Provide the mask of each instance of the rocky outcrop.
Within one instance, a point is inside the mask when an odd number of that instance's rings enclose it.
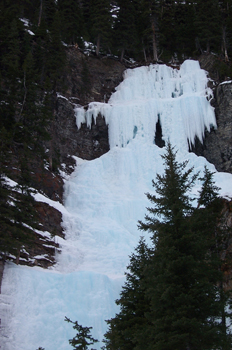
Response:
[[[31,186],[49,198],[55,201],[63,202],[63,187],[64,183],[59,173],[59,169],[69,174],[73,171],[75,164],[74,156],[89,160],[95,159],[105,153],[109,150],[108,134],[108,128],[103,117],[99,115],[96,119],[96,124],[93,119],[90,129],[84,122],[79,130],[76,125],[75,110],[76,105],[85,105],[93,101],[106,102],[109,98],[117,85],[121,82],[125,68],[120,62],[106,57],[101,59],[93,56],[86,55],[74,47],[67,50],[67,65],[63,79],[65,82],[60,91],[54,99],[54,114],[48,129],[51,139],[46,143],[47,165],[43,166],[43,161],[36,158],[30,161],[31,181]],[[59,246],[56,242],[55,235],[64,238],[64,234],[62,226],[62,214],[54,208],[43,202],[36,202],[35,208],[38,215],[39,229],[35,231],[35,241],[32,246],[25,246],[20,253],[19,263],[31,266],[37,265],[46,268],[55,263],[55,252],[59,250]],[[12,172],[17,182],[17,161],[18,157],[15,157],[15,161],[12,165]],[[13,255],[11,260],[16,261]]]
[[[53,143],[56,150],[59,154],[62,163],[70,166],[73,162],[69,157],[74,155],[81,158],[89,160],[99,157],[109,150],[108,137],[108,128],[103,117],[99,116],[97,117],[96,122],[92,121],[92,127],[88,128],[86,124],[82,124],[80,129],[77,128],[74,110],[75,106],[69,99],[62,97],[58,97],[56,104],[56,113],[55,120],[56,118],[55,128],[53,134]]]
[[[65,96],[74,100],[72,101],[82,105],[86,105],[91,102],[95,101],[102,102],[107,102],[115,88],[123,80],[123,73],[126,68],[122,63],[112,57],[98,57],[91,54],[90,55],[82,53],[78,48],[74,47],[67,50],[67,67],[65,73],[65,85],[66,87]]]
[[[102,102],[107,102],[112,93],[122,80],[125,66],[115,59],[107,57],[100,58],[95,56],[82,53],[77,47],[72,47],[67,50],[67,63],[63,80],[65,82],[57,96],[54,108],[54,120],[48,129],[52,139],[46,145],[51,158],[57,159],[66,167],[65,171],[69,173],[72,171],[75,163],[72,157],[73,155],[84,159],[91,160],[101,156],[109,150],[108,135],[108,127],[105,123],[105,119],[98,115],[95,125],[94,120],[90,129],[86,124],[82,124],[82,127],[78,130],[76,124],[76,120],[74,111],[76,106],[87,106],[91,102],[95,101]]]
[[[123,73],[126,67],[119,62],[110,58],[100,58],[85,55],[76,48],[70,48],[67,53],[68,62],[66,72],[66,88],[65,97],[58,97],[56,105],[56,116],[55,129],[53,136],[55,148],[60,155],[62,162],[69,166],[74,164],[74,160],[66,155],[74,155],[81,158],[90,160],[100,156],[109,150],[108,139],[108,129],[102,117],[98,116],[96,126],[93,121],[91,129],[87,128],[86,124],[83,124],[80,130],[77,130],[74,113],[74,108],[75,104],[86,105],[91,101],[107,102],[115,88],[121,81],[123,77]],[[225,65],[219,58],[214,55],[205,55],[199,56],[199,61],[202,68],[208,71],[211,79],[209,83],[214,92],[214,98],[211,102],[214,107],[217,121],[217,129],[210,132],[205,131],[205,136],[203,144],[197,139],[191,150],[197,154],[205,157],[209,162],[213,163],[218,171],[232,172],[232,84],[219,84],[221,78],[225,79],[227,77],[222,75],[221,71],[226,72]]]
[[[36,266],[47,268],[55,263],[55,253],[60,251],[59,245],[57,242],[57,237],[65,238],[62,226],[62,215],[60,211],[51,206],[46,203],[36,201],[34,208],[37,213],[38,224],[39,222],[38,228],[34,232],[34,237],[31,236],[31,239],[21,248],[19,256],[17,257],[12,254],[6,258],[16,263],[21,265]],[[4,260],[0,260],[0,285],[1,281],[4,264]]]
[[[33,187],[45,194],[51,199],[62,202],[63,190],[63,182],[59,174],[59,168],[70,174],[73,170],[75,165],[74,156],[89,160],[99,157],[109,150],[108,129],[103,116],[99,115],[89,128],[84,123],[79,130],[76,125],[75,106],[87,106],[90,101],[107,102],[123,78],[123,73],[126,67],[118,61],[108,57],[100,58],[82,53],[77,47],[67,49],[67,65],[63,79],[65,83],[61,88],[55,99],[54,108],[54,118],[48,129],[52,139],[46,145],[49,163],[46,169],[35,164],[31,164]],[[203,145],[197,140],[192,150],[197,154],[203,156],[215,165],[217,170],[232,172],[232,84],[221,84],[216,87],[212,81],[211,86],[214,90],[215,97],[212,102],[214,106],[218,125],[217,129],[205,134]],[[54,253],[58,246],[50,236],[45,234],[38,234],[36,250],[32,251],[28,248],[29,255],[22,257],[22,263],[37,264],[44,267],[50,266],[54,261]],[[38,202],[36,207],[43,232],[59,235],[63,237],[61,213],[47,204]],[[211,77],[217,81],[219,75],[215,69],[215,56],[205,56],[200,57],[200,63],[203,68],[210,71]],[[163,138],[159,135],[159,124],[156,133],[157,143]],[[58,167],[56,168],[55,160],[57,160]],[[56,169],[55,173],[49,169]]]
[[[202,145],[198,139],[196,139],[195,145],[191,150],[200,156],[204,156],[209,162],[213,163],[218,171],[220,171],[232,173],[232,83],[225,82],[217,86],[214,90],[214,98],[212,102],[213,107],[214,105],[217,124],[217,128],[211,130],[211,132],[206,131],[204,141]]]
[[[51,236],[55,236],[56,235],[63,238],[65,237],[62,227],[62,216],[61,212],[56,209],[55,208],[50,206],[46,203],[42,202],[36,202],[36,206],[35,207],[39,217],[39,221],[41,225],[43,231],[49,232]]]

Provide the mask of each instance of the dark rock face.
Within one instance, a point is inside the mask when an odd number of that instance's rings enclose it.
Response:
[[[58,201],[62,203],[63,195],[63,181],[61,177],[57,174],[55,174],[49,171],[50,170],[43,169],[39,166],[32,175],[32,186],[38,190],[38,191],[42,192],[46,195],[51,199],[55,201]]]
[[[55,129],[53,135],[53,140],[55,148],[59,153],[62,162],[70,164],[70,156],[74,155],[81,158],[89,160],[99,157],[109,150],[108,137],[108,127],[105,122],[104,118],[99,115],[96,119],[96,124],[92,121],[92,127],[88,128],[86,124],[82,124],[81,128],[78,131],[74,110],[74,106],[68,99],[62,98],[57,98],[56,115],[56,120]]]
[[[64,238],[64,234],[61,226],[62,222],[62,215],[58,210],[53,207],[49,206],[47,203],[41,202],[36,202],[36,208],[39,218],[39,220],[42,225],[42,227],[43,231],[47,231],[48,232],[52,235],[56,235],[61,237]]]
[[[116,60],[106,57],[99,58],[95,56],[88,56],[84,54],[76,48],[72,48],[67,51],[67,67],[65,79],[66,83],[66,89],[65,96],[73,99],[73,102],[85,105],[94,101],[103,102],[107,102],[115,88],[123,80],[123,73],[126,68],[123,64]]]
[[[192,150],[194,152],[198,155],[204,156],[209,162],[213,163],[218,171],[220,171],[232,173],[232,83],[227,83],[218,85],[214,92],[214,99],[211,104],[215,107],[215,112],[217,123],[217,129],[210,132],[210,133],[206,131],[204,141],[202,145],[198,139],[196,139],[195,145]]]
[[[71,172],[75,163],[71,156],[76,156],[84,159],[91,160],[101,156],[109,150],[108,135],[108,128],[103,117],[99,115],[97,118],[96,123],[92,122],[91,128],[88,128],[86,124],[82,124],[81,128],[77,130],[76,121],[74,110],[76,105],[87,107],[87,104],[94,101],[101,102],[107,102],[115,88],[123,80],[123,73],[126,67],[118,61],[108,58],[100,58],[85,55],[75,47],[67,50],[67,65],[64,78],[65,82],[65,88],[62,88],[62,93],[57,95],[54,111],[54,115],[55,119],[53,125],[50,125],[50,132],[52,139],[47,145],[50,154],[66,165],[66,171]]]
[[[95,101],[102,102],[107,102],[112,94],[123,79],[123,73],[126,67],[119,62],[106,57],[101,59],[93,56],[87,56],[75,48],[67,49],[67,65],[64,78],[66,87],[60,89],[54,104],[54,118],[48,129],[51,139],[47,144],[50,168],[52,170],[54,163],[51,167],[50,159],[58,159],[66,173],[72,173],[75,163],[73,156],[88,160],[97,158],[109,151],[108,132],[108,127],[103,116],[99,115],[96,119],[96,124],[93,119],[90,129],[84,122],[79,130],[76,125],[75,110],[76,105],[87,107],[88,103]],[[232,172],[232,84],[223,84],[214,89],[215,96],[213,102],[217,119],[218,129],[206,132],[203,145],[197,139],[192,151],[202,156],[215,165],[218,171]],[[35,160],[35,164],[31,164],[33,187],[45,194],[51,199],[62,203],[63,189],[63,181],[59,174],[43,168]],[[27,248],[27,254],[22,255],[20,263],[47,267],[55,262],[54,254],[58,247],[53,238],[38,233],[36,239],[37,243],[33,249]],[[45,203],[37,202],[36,207],[42,231],[64,237],[62,226],[62,216],[60,212]],[[200,61],[202,68],[210,71],[211,77],[215,79],[217,75],[214,71],[214,56],[201,56]],[[155,142],[160,148],[164,146],[161,127],[158,121],[156,129]],[[214,88],[212,81],[210,86]]]
[[[108,127],[103,116],[99,115],[96,119],[96,124],[93,119],[90,129],[84,122],[78,130],[75,115],[75,106],[85,106],[91,101],[107,102],[115,88],[122,80],[125,67],[119,62],[108,58],[100,59],[96,57],[86,56],[77,49],[72,48],[67,51],[67,65],[64,78],[66,87],[61,89],[54,101],[54,117],[47,129],[52,139],[46,143],[49,164],[45,169],[40,163],[40,159],[35,159],[30,165],[32,176],[32,187],[43,193],[51,199],[62,203],[63,199],[63,181],[56,167],[56,159],[61,164],[61,168],[67,173],[71,173],[75,165],[75,161],[72,156],[83,158],[81,159],[91,160],[99,157],[109,151],[108,132]],[[64,234],[62,226],[62,215],[59,211],[45,203],[41,202],[36,202],[35,207],[39,220],[40,226],[40,230],[35,233],[35,243],[32,249],[29,245],[21,252],[19,262],[21,264],[26,264],[30,266],[37,265],[46,268],[55,263],[55,252],[60,248],[51,235],[57,235],[64,238]]]

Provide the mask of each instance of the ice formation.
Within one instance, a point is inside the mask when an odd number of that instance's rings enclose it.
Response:
[[[92,161],[86,161],[77,158],[77,167],[65,184],[65,208],[63,208],[63,221],[66,232],[66,240],[59,240],[62,247],[62,253],[57,255],[57,265],[48,270],[18,266],[11,263],[6,264],[0,298],[1,326],[0,342],[3,350],[35,350],[40,346],[48,350],[66,350],[71,348],[67,341],[76,334],[70,325],[63,321],[65,316],[85,326],[93,326],[93,337],[102,340],[106,328],[105,320],[113,317],[117,309],[114,301],[118,297],[130,255],[136,246],[141,234],[137,228],[137,220],[143,220],[148,202],[144,193],[153,191],[151,180],[164,169],[160,155],[165,151],[154,143],[157,120],[161,124],[164,141],[170,140],[178,151],[178,160],[189,160],[189,166],[194,166],[196,171],[202,171],[206,163],[211,171],[215,168],[203,158],[188,152],[189,144],[193,143],[196,135],[201,141],[206,127],[209,131],[211,126],[216,127],[214,111],[210,104],[211,92],[207,87],[206,71],[201,70],[197,61],[186,60],[178,70],[162,65],[152,65],[125,71],[125,78],[107,104],[92,102],[86,112],[83,108],[76,108],[76,117],[78,128],[84,122],[91,126],[92,116],[95,120],[99,112],[104,115],[109,127],[110,152]],[[223,173],[215,173],[215,179],[224,196],[232,194],[231,183],[232,175]],[[193,192],[197,193],[200,184],[197,183]],[[96,347],[100,350],[100,342]]]

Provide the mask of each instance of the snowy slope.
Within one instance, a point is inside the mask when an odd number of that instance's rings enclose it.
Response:
[[[202,140],[205,128],[216,127],[214,112],[210,104],[211,92],[207,87],[206,73],[200,69],[198,62],[187,60],[178,71],[164,65],[153,65],[126,71],[124,81],[119,85],[108,104],[92,102],[87,112],[81,108],[76,109],[77,126],[86,121],[90,126],[92,117],[96,118],[99,112],[103,114],[109,126],[110,151],[101,157],[92,161],[77,160],[76,169],[65,184],[65,208],[63,208],[63,223],[66,230],[66,240],[59,240],[62,247],[62,253],[57,255],[57,265],[49,270],[17,266],[10,263],[6,265],[0,299],[0,307],[2,323],[0,341],[2,350],[33,350],[40,346],[48,350],[66,350],[70,348],[68,341],[75,333],[70,325],[63,321],[65,316],[78,321],[84,326],[93,326],[93,336],[101,340],[106,329],[105,319],[112,318],[117,310],[114,301],[118,296],[124,277],[124,273],[129,260],[128,256],[137,244],[141,232],[137,231],[137,220],[143,220],[148,202],[144,193],[152,191],[151,180],[164,169],[160,155],[165,151],[154,144],[156,124],[159,118],[162,126],[163,140],[169,140],[178,150],[178,160],[189,159],[189,166],[194,166],[196,171],[202,171],[206,163],[211,171],[215,168],[203,158],[188,152],[188,144],[194,141],[195,134]],[[218,186],[222,188],[221,195],[232,195],[232,175],[224,173],[216,173],[215,179]],[[198,182],[193,190],[196,194],[200,186]],[[101,349],[99,343],[96,348]]]

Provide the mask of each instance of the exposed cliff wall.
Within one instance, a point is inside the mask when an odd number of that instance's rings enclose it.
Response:
[[[228,81],[220,83],[218,79],[219,74],[216,68],[215,70],[215,56],[211,55],[206,55],[200,58],[201,67],[208,70],[211,77],[216,79],[217,82],[211,83],[214,93],[214,99],[210,102],[215,109],[215,113],[217,122],[217,129],[212,129],[211,132],[206,131],[203,144],[201,144],[197,138],[192,151],[198,155],[203,156],[210,162],[214,164],[217,170],[220,171],[232,173],[232,82]]]
[[[72,166],[74,162],[72,158],[73,155],[89,160],[99,157],[109,150],[108,137],[108,127],[105,123],[105,121],[100,115],[97,119],[95,126],[94,122],[90,130],[84,123],[78,131],[76,124],[74,112],[75,105],[87,106],[87,104],[93,101],[103,102],[107,102],[112,93],[122,80],[124,71],[126,67],[118,61],[107,57],[101,58],[86,55],[74,47],[67,50],[67,62],[64,79],[65,85],[62,89],[61,93],[57,95],[54,111],[54,123],[50,127],[51,141],[47,146],[54,155],[59,158],[59,161],[67,166],[66,171],[68,172],[72,171]]]
[[[86,105],[91,101],[107,102],[115,88],[123,80],[123,71],[127,68],[119,62],[113,59],[105,57],[101,59],[94,56],[85,55],[75,47],[67,49],[67,63],[63,79],[66,83],[60,87],[60,92],[54,97],[54,112],[53,119],[48,127],[48,131],[51,139],[45,145],[48,155],[49,163],[44,168],[43,161],[35,153],[35,158],[30,161],[29,167],[31,175],[31,186],[50,199],[57,202],[63,203],[63,187],[64,183],[59,170],[64,171],[69,174],[73,171],[75,162],[72,156],[80,157],[89,160],[99,157],[109,150],[108,135],[108,127],[101,116],[97,116],[96,125],[93,121],[92,127],[89,129],[85,123],[78,131],[74,111],[76,105]],[[53,235],[64,237],[62,222],[62,214],[55,208],[47,203],[41,201],[36,203],[35,208],[38,215],[39,225],[39,229],[35,233],[35,241],[32,246],[26,245],[20,254],[19,263],[26,264],[31,266],[36,265],[46,268],[55,263],[55,252],[60,248],[53,237]],[[18,161],[20,158],[20,150],[17,149],[10,168],[12,178],[17,181]],[[12,256],[12,260],[16,262],[16,257]],[[0,270],[0,281],[1,279],[1,268]]]
[[[204,156],[209,162],[213,163],[218,171],[222,171],[232,173],[232,83],[222,83],[215,88],[214,93],[214,99],[211,104],[215,107],[215,111],[217,123],[217,129],[211,131],[210,133],[206,131],[204,141],[202,145],[197,139],[193,151],[198,155]]]
[[[75,47],[67,50],[67,64],[64,77],[65,85],[56,96],[54,107],[54,121],[49,127],[51,139],[46,145],[49,153],[60,161],[62,170],[71,173],[75,165],[74,156],[89,160],[99,157],[109,150],[108,137],[108,126],[100,115],[90,129],[84,123],[78,131],[76,124],[74,109],[76,105],[84,106],[93,101],[106,102],[122,80],[124,71],[126,67],[119,62],[111,58],[100,58],[85,55]],[[213,102],[217,119],[218,129],[206,133],[203,145],[197,139],[193,151],[205,157],[214,164],[217,170],[232,172],[232,83],[217,85],[216,88],[212,82],[215,96]],[[33,186],[51,199],[63,203],[63,181],[58,172],[54,172],[48,169],[42,169],[38,160],[31,164]],[[28,248],[26,254],[22,254],[20,263],[35,264],[46,267],[54,263],[54,251],[58,248],[53,239],[45,236],[38,235],[35,249]],[[42,231],[63,236],[62,221],[62,216],[59,211],[45,203],[39,202],[36,206]],[[217,79],[218,75],[214,68],[214,57],[202,56],[200,60],[202,68],[209,70],[212,78]]]
[[[63,98],[59,95],[56,102],[54,131],[52,132],[54,145],[62,161],[69,165],[73,162],[69,156],[75,155],[75,156],[90,160],[100,156],[108,151],[108,128],[103,119],[99,115],[96,125],[93,123],[90,130],[84,123],[81,129],[77,130],[74,113],[75,104],[86,105],[90,102],[95,101],[103,102],[107,101],[117,85],[121,82],[126,67],[119,62],[110,58],[101,59],[93,56],[86,56],[75,48],[68,50],[68,62],[66,72],[66,90]],[[203,145],[197,139],[191,150],[197,154],[205,157],[209,162],[213,163],[218,171],[232,172],[232,83],[224,83],[220,84],[221,75],[218,68],[220,62],[215,55],[202,55],[199,59],[201,67],[209,72],[211,80],[210,84],[214,92],[214,98],[211,102],[214,107],[218,126],[216,130],[206,131]]]

